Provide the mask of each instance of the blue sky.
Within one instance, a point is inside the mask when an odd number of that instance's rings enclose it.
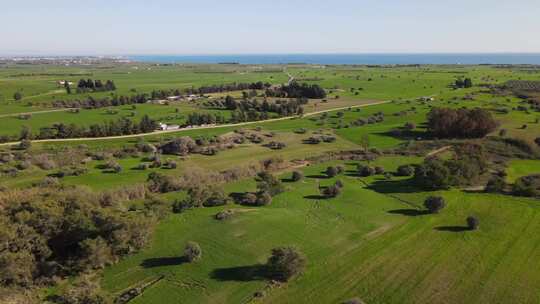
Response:
[[[91,54],[232,54],[255,53],[293,53],[454,52],[540,52],[540,0],[455,0],[451,1],[435,0],[271,0],[267,1],[229,0],[214,1],[208,0],[175,1],[171,0],[98,0],[84,1],[4,0],[1,6],[0,23],[0,54],[8,55],[27,54],[53,54],[62,55]]]

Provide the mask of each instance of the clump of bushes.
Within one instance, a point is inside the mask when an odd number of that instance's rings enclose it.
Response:
[[[462,108],[458,109],[446,108],[433,108],[428,115],[428,121],[427,126],[428,130],[434,137],[443,138],[481,138],[494,131],[499,125],[488,110],[478,108],[472,109],[466,109]]]
[[[518,179],[514,184],[512,188],[512,194],[519,196],[532,197],[536,197],[540,196],[540,175],[528,175],[530,176],[525,176]]]
[[[488,167],[487,157],[484,154],[482,146],[474,144],[468,144],[461,147],[456,147],[456,154],[453,159],[445,160],[434,158],[429,158],[415,168],[414,179],[420,186],[431,189],[447,189],[453,186],[469,185],[485,173]]]

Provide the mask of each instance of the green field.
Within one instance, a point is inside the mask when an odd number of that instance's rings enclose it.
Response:
[[[540,233],[540,206],[538,198],[518,197],[511,189],[519,178],[540,173],[539,147],[533,141],[540,136],[540,112],[532,106],[531,100],[507,92],[499,94],[489,89],[510,80],[540,80],[540,71],[522,66],[428,66],[250,65],[160,65],[144,63],[78,65],[74,66],[9,64],[0,67],[0,135],[16,138],[25,125],[36,135],[40,129],[58,123],[87,126],[127,117],[138,120],[147,115],[159,122],[183,124],[190,112],[218,113],[229,119],[232,111],[207,108],[203,102],[230,94],[241,99],[242,91],[213,94],[198,102],[148,103],[70,112],[52,107],[52,101],[110,96],[111,92],[67,95],[55,82],[66,79],[76,82],[81,78],[113,79],[119,89],[112,94],[127,95],[161,89],[181,89],[211,85],[264,81],[277,85],[287,83],[290,73],[298,82],[322,85],[328,95],[326,99],[311,99],[304,107],[304,115],[275,120],[112,138],[32,141],[29,149],[20,149],[12,144],[0,144],[0,212],[8,201],[24,202],[26,193],[45,191],[49,186],[61,193],[81,189],[98,197],[138,185],[145,189],[145,195],[133,199],[121,198],[107,206],[95,205],[120,218],[155,217],[145,208],[159,201],[167,213],[157,221],[150,243],[137,253],[128,254],[103,269],[93,271],[105,295],[111,300],[128,290],[156,281],[128,304],[181,303],[340,303],[355,296],[368,303],[540,303]],[[263,160],[282,160],[287,166],[274,171],[283,181],[286,191],[274,197],[270,206],[249,207],[229,202],[228,206],[197,208],[177,214],[171,212],[174,200],[187,198],[185,189],[160,193],[147,190],[149,174],[158,173],[174,178],[260,167]],[[431,192],[417,186],[410,177],[380,174],[361,178],[355,173],[361,155],[378,156],[368,164],[392,173],[401,165],[420,164],[429,156],[452,159],[455,155],[451,147],[466,143],[482,144],[492,158],[483,177],[472,184]],[[433,107],[488,109],[499,125],[484,139],[438,139],[428,134],[427,116]],[[300,249],[308,259],[304,271],[287,283],[273,284],[259,274],[273,247],[290,245]],[[208,156],[199,151],[180,156],[135,149],[142,143],[158,147],[182,135],[203,141],[231,144]],[[27,287],[29,293],[55,296],[63,293],[77,278],[77,273],[59,276],[54,284]],[[226,195],[257,190],[252,176],[222,183]],[[203,252],[201,261],[186,264],[181,257],[187,241],[199,242]],[[432,195],[442,196],[448,205],[438,214],[423,213],[423,200]],[[319,187],[332,185],[338,179],[344,183],[343,193],[329,200],[320,196]],[[501,193],[482,192],[490,176],[506,172]],[[162,162],[175,161],[174,170],[162,167],[140,169],[141,164],[149,165],[157,154]],[[450,86],[457,77],[471,77],[474,87],[458,90]],[[328,179],[323,172],[329,166],[345,165],[345,173]],[[213,215],[226,209],[235,209],[233,218],[218,222]],[[475,215],[480,221],[479,230],[466,230],[466,217]],[[260,136],[262,143],[245,138],[239,142],[229,140],[240,133]],[[293,170],[302,170],[306,178],[296,183],[288,180]],[[306,139],[319,136],[332,137],[332,141],[309,144]],[[80,175],[57,177],[73,168],[84,169]],[[103,166],[111,161],[120,166],[118,172]],[[273,150],[265,144],[278,141],[284,147]],[[19,102],[12,99],[17,90],[25,96]],[[29,120],[19,116],[33,111]],[[24,222],[27,214],[16,219]],[[420,97],[434,97],[424,102]],[[406,131],[405,124],[415,125]]]
[[[510,199],[494,195],[468,194],[458,191],[441,192],[449,202],[449,207],[440,215],[413,216],[425,197],[430,194],[399,185],[405,183],[400,180],[385,182],[375,178],[365,180],[367,187],[357,177],[340,177],[345,183],[344,193],[336,199],[325,200],[305,198],[318,193],[315,179],[308,176],[319,174],[324,165],[307,168],[305,182],[287,185],[290,190],[276,197],[269,208],[251,208],[233,207],[240,212],[230,221],[220,222],[211,218],[220,208],[197,210],[170,217],[161,224],[149,249],[125,260],[105,272],[103,286],[113,294],[145,280],[165,275],[163,279],[133,303],[153,303],[176,300],[188,303],[235,303],[247,301],[255,292],[264,288],[266,282],[250,277],[249,273],[265,260],[271,247],[282,245],[294,245],[302,249],[309,261],[307,271],[285,287],[274,289],[261,303],[335,303],[357,296],[370,303],[392,303],[475,302],[534,303],[540,300],[534,286],[540,285],[540,275],[534,266],[539,254],[537,249],[540,211],[537,203],[530,200]],[[187,240],[199,241],[203,249],[203,261],[195,264],[184,264],[173,262]],[[474,232],[461,232],[465,217],[472,213],[482,219],[481,230]],[[398,164],[411,163],[417,160],[404,158],[388,158],[376,163],[392,171]],[[243,182],[229,186],[230,191],[252,190],[253,182]],[[322,179],[321,184],[330,184],[333,180]],[[514,278],[515,284],[508,284],[508,278]]]

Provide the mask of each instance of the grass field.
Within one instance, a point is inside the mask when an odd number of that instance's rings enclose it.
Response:
[[[411,216],[417,213],[425,197],[432,194],[412,189],[402,180],[382,181],[378,177],[363,180],[367,185],[354,176],[338,177],[345,182],[344,194],[335,199],[325,200],[309,198],[317,193],[317,180],[323,185],[332,183],[334,179],[314,179],[326,166],[320,165],[306,169],[306,181],[287,185],[290,190],[276,197],[271,206],[262,208],[246,208],[234,206],[239,212],[231,221],[219,222],[211,217],[223,208],[199,209],[180,215],[172,215],[159,226],[153,243],[148,250],[128,258],[106,271],[102,285],[111,292],[119,292],[142,281],[161,276],[165,277],[132,303],[153,303],[175,300],[191,303],[247,303],[255,291],[264,289],[265,282],[251,275],[268,256],[270,248],[282,245],[295,245],[308,257],[308,266],[304,273],[285,287],[272,289],[260,303],[336,303],[358,295],[368,303],[472,303],[476,302],[535,303],[540,299],[535,287],[540,284],[540,276],[534,265],[538,256],[540,215],[538,205],[532,201],[508,198],[495,195],[469,194],[455,190],[440,193],[447,199],[449,207],[438,215]],[[189,240],[199,241],[203,249],[203,260],[194,264],[184,264],[177,262],[184,243]],[[465,217],[472,214],[481,218],[481,229],[475,232],[463,231]],[[390,171],[399,164],[417,162],[417,159],[389,158],[376,162]],[[228,191],[243,191],[255,189],[252,181],[231,184]]]
[[[99,272],[103,289],[112,298],[131,288],[158,280],[129,304],[180,303],[338,303],[357,296],[367,303],[540,303],[540,272],[537,267],[540,256],[540,203],[535,199],[454,189],[429,192],[419,188],[406,177],[385,178],[382,174],[362,179],[354,173],[358,161],[332,161],[320,164],[313,162],[303,168],[305,179],[299,182],[288,182],[291,168],[279,172],[287,191],[274,197],[272,205],[264,207],[248,207],[232,204],[222,207],[192,209],[181,214],[171,214],[159,222],[150,244],[144,249]],[[421,163],[424,157],[394,155],[420,144],[437,147],[443,142],[428,136],[425,117],[433,107],[468,108],[480,107],[490,110],[500,125],[490,136],[498,137],[501,130],[506,130],[504,137],[526,139],[531,145],[540,134],[539,113],[517,96],[492,94],[487,87],[513,79],[540,80],[540,72],[523,67],[467,66],[404,66],[392,67],[293,65],[162,65],[131,63],[81,66],[5,65],[0,70],[0,135],[16,136],[25,125],[36,134],[40,128],[60,122],[82,126],[128,117],[138,121],[145,114],[161,122],[182,124],[191,112],[218,112],[229,118],[230,112],[205,108],[202,102],[173,102],[167,105],[139,104],[67,113],[51,107],[52,100],[110,96],[111,92],[67,95],[55,82],[66,79],[77,82],[79,78],[114,79],[119,94],[129,95],[160,89],[188,88],[214,84],[261,81],[276,84],[286,83],[291,74],[299,83],[320,84],[328,93],[326,100],[311,100],[304,108],[306,115],[277,121],[255,122],[240,126],[227,126],[121,138],[103,138],[92,140],[33,142],[28,152],[0,144],[0,191],[33,188],[65,168],[41,169],[34,165],[24,167],[25,161],[39,154],[68,158],[79,152],[82,159],[99,152],[109,156],[122,149],[130,150],[140,141],[159,145],[179,136],[210,139],[243,131],[255,132],[265,140],[262,144],[245,142],[211,156],[192,154],[185,156],[161,155],[161,161],[174,160],[178,166],[174,169],[155,168],[137,169],[152,153],[132,152],[134,156],[114,158],[122,169],[118,174],[102,168],[107,160],[93,160],[75,165],[87,169],[83,175],[59,178],[60,187],[84,186],[97,194],[122,187],[145,183],[151,171],[173,176],[188,175],[192,168],[221,172],[276,157],[287,161],[312,159],[330,152],[357,151],[365,148],[367,136],[370,148],[390,152],[369,163],[393,173],[399,165]],[[274,285],[257,275],[274,247],[294,245],[306,255],[308,262],[304,272],[286,284]],[[504,159],[496,168],[505,167],[509,185],[522,176],[540,173],[540,161],[531,153],[531,159]],[[186,241],[197,241],[203,249],[202,261],[185,264],[181,257]],[[424,199],[432,195],[441,195],[448,204],[440,214],[428,215],[422,212]],[[257,183],[251,178],[225,184],[226,194],[255,191]],[[148,201],[137,199],[114,204],[121,217],[140,211]],[[346,185],[338,198],[324,199],[319,194],[319,187],[333,184],[338,178]],[[153,193],[145,197],[170,203],[187,195],[185,190],[163,194]],[[328,165],[346,165],[347,172],[335,178],[326,178],[323,173]],[[468,89],[454,89],[449,86],[457,77],[471,77],[475,86]],[[306,144],[303,140],[321,134],[335,136],[332,143]],[[481,221],[479,230],[467,231],[465,219],[473,214]],[[235,209],[235,215],[230,220],[218,221],[212,216],[225,209]],[[61,293],[71,278],[43,291],[49,294]],[[272,141],[284,143],[284,149],[273,150],[263,145]],[[385,117],[381,122],[364,123],[379,113]],[[23,92],[22,101],[13,101],[15,91]],[[33,112],[29,120],[20,119],[19,114]],[[404,133],[405,123],[413,123],[416,127]],[[256,291],[264,291],[264,298],[253,298]],[[423,96],[433,97],[434,101],[420,101]],[[240,99],[242,92],[229,92]],[[426,149],[413,155],[428,155]],[[216,98],[230,93],[211,94]]]

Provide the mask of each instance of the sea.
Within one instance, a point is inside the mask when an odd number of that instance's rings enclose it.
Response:
[[[529,64],[540,65],[540,53],[466,53],[429,54],[424,54],[253,54],[231,55],[142,55],[126,56],[131,60],[141,62],[164,63],[185,63],[208,64],[230,63],[241,64],[309,64],[332,65],[396,65],[435,64],[439,65],[452,64],[472,65],[475,64]]]

